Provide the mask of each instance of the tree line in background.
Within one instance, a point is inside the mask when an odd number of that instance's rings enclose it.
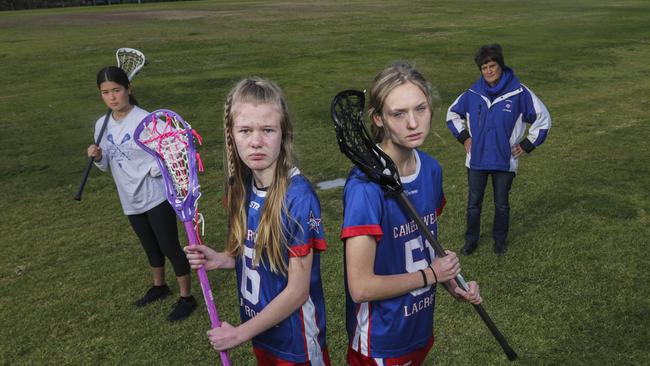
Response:
[[[146,3],[172,1],[188,1],[186,0],[0,0],[0,10],[18,10],[42,8],[70,7],[75,6],[83,6],[106,5],[114,4],[137,3]]]

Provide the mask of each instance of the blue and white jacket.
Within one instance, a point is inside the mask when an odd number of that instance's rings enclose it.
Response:
[[[522,84],[511,69],[504,65],[502,75],[497,85],[491,88],[482,76],[466,91],[457,98],[448,109],[447,118],[447,125],[459,142],[464,143],[467,138],[472,137],[471,151],[466,155],[466,167],[477,170],[517,171],[518,159],[511,154],[511,147],[518,144],[528,153],[544,142],[551,126],[551,119],[548,111],[543,103],[532,91]],[[525,123],[530,124],[527,136]]]

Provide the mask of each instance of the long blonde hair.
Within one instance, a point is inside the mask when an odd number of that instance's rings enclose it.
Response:
[[[252,262],[257,266],[263,253],[267,255],[272,272],[286,274],[287,267],[283,249],[288,247],[287,239],[284,234],[283,214],[288,215],[285,199],[290,181],[290,170],[297,164],[293,149],[293,130],[286,101],[282,90],[274,82],[257,77],[251,77],[242,80],[235,85],[228,94],[224,107],[224,117],[225,151],[226,192],[225,201],[228,209],[229,229],[226,248],[226,252],[232,256],[242,255],[247,232],[247,185],[251,184],[251,171],[243,162],[237,151],[232,130],[234,121],[233,110],[237,103],[268,104],[276,105],[281,113],[281,146],[272,182],[268,189],[255,239],[255,257]]]
[[[368,114],[371,120],[376,116],[382,117],[384,104],[387,97],[393,89],[408,82],[410,82],[417,86],[424,94],[427,100],[432,116],[440,104],[440,100],[436,91],[418,70],[412,64],[402,61],[398,61],[386,66],[374,79],[370,90]],[[374,142],[379,143],[383,141],[385,133],[383,128],[371,123],[371,134]]]

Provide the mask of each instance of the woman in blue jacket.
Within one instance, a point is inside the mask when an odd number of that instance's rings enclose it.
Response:
[[[548,111],[540,99],[529,89],[521,83],[512,69],[505,65],[501,46],[497,44],[481,46],[475,57],[475,62],[481,73],[481,77],[455,100],[449,108],[447,115],[447,125],[458,141],[463,144],[466,152],[466,165],[468,173],[468,184],[467,227],[465,237],[465,244],[461,252],[467,256],[477,248],[480,234],[480,218],[483,198],[488,176],[492,177],[495,207],[495,212],[493,228],[494,250],[496,254],[501,255],[507,251],[506,241],[509,223],[509,192],[518,167],[518,157],[525,153],[529,153],[543,143],[551,126],[551,119]],[[529,125],[527,134],[525,124]]]

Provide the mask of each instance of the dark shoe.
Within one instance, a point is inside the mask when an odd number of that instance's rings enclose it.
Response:
[[[505,241],[496,241],[494,245],[494,250],[495,254],[500,255],[504,255],[507,251],[507,245]]]
[[[171,292],[168,286],[166,284],[161,286],[152,286],[145,294],[142,298],[137,300],[134,304],[139,307],[142,307],[154,301],[160,300],[166,298]]]
[[[175,303],[174,308],[167,318],[171,321],[178,321],[184,319],[190,315],[197,307],[197,303],[194,297],[191,295],[188,297],[180,297],[176,304]]]
[[[466,242],[466,243],[462,249],[461,248],[461,253],[464,255],[469,255],[473,253],[476,249],[478,245],[478,243],[476,242]]]

